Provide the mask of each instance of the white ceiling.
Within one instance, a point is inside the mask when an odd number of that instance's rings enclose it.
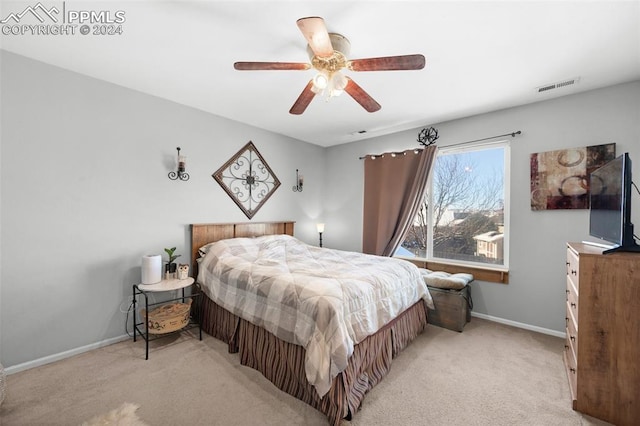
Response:
[[[46,8],[56,6],[61,10],[124,11],[123,35],[104,36],[92,35],[52,36],[2,35],[2,48],[31,58],[321,146],[330,146],[398,131],[640,79],[640,1],[341,1],[128,1],[41,1]],[[329,101],[316,97],[301,117],[287,113],[314,71],[235,71],[232,64],[237,61],[308,62],[305,40],[296,25],[296,19],[307,16],[323,16],[329,31],[344,34],[351,42],[351,59],[419,53],[425,55],[427,66],[421,71],[346,72],[383,106],[379,112],[368,113],[346,94]],[[0,20],[38,2],[3,2],[0,11]],[[535,88],[579,76],[578,84],[538,94]],[[20,24],[38,22],[25,15]]]

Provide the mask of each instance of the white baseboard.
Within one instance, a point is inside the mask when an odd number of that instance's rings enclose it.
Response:
[[[132,338],[127,335],[122,335],[116,337],[100,341],[92,344],[66,351],[23,363],[8,367],[5,368],[5,373],[8,375],[44,365],[86,352],[106,346]]]
[[[81,347],[20,364],[5,368],[5,373],[8,375],[44,365],[86,352],[126,340],[132,338],[127,335],[124,335],[112,338]],[[532,331],[557,337],[566,338],[565,333],[549,329],[492,316],[475,312],[471,312],[472,316],[491,321]]]
[[[566,338],[566,333],[554,330],[531,325],[514,321],[492,316],[490,315],[474,312],[470,314],[475,317],[503,324],[532,331],[557,337]]]

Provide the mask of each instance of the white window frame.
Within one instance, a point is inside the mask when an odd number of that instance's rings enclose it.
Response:
[[[418,260],[425,260],[428,262],[433,262],[452,265],[505,272],[509,270],[510,210],[510,180],[510,144],[508,140],[500,140],[500,141],[465,144],[464,146],[438,147],[438,152],[434,165],[440,155],[454,154],[493,148],[503,148],[504,160],[504,169],[503,184],[504,198],[503,202],[504,206],[504,228],[503,251],[503,265],[488,264],[480,262],[463,261],[437,257],[433,256],[433,232],[429,232],[427,238],[427,255],[426,259],[416,258]],[[433,173],[431,173],[427,183],[429,197],[428,202],[431,207],[433,204]],[[428,209],[427,215],[429,225],[433,230],[433,209]]]

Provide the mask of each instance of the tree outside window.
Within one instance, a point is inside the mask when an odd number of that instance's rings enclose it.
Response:
[[[501,143],[448,151],[442,147],[435,162],[430,183],[421,206],[401,246],[395,255],[432,259],[439,259],[506,266],[505,257],[505,243],[507,235],[505,223],[505,177],[506,173],[505,160],[508,147],[505,143]]]

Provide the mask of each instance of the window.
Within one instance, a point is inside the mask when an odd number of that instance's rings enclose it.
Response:
[[[423,202],[402,244],[396,252],[395,256],[423,259],[443,263],[452,263],[491,269],[506,270],[508,266],[508,217],[509,147],[506,142],[466,145],[462,147],[440,148]]]

